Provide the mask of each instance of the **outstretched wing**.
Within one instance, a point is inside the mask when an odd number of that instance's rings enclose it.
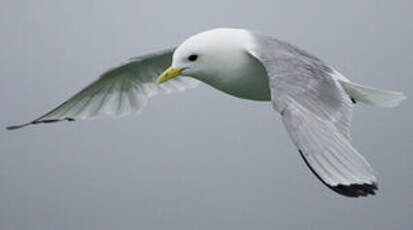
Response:
[[[17,129],[31,124],[48,123],[66,120],[71,121],[78,119],[84,119],[97,117],[103,115],[110,115],[115,117],[122,116],[129,114],[137,113],[143,109],[147,102],[149,97],[153,96],[159,93],[168,93],[194,87],[198,84],[197,80],[186,77],[177,77],[161,85],[156,85],[156,80],[160,73],[168,67],[172,60],[173,49],[163,51],[139,57],[131,58],[127,62],[104,73],[95,81],[56,108],[35,120],[21,125],[11,126],[7,129]]]
[[[333,75],[333,71],[317,58],[284,42],[268,37],[256,35],[257,46],[249,52],[263,64],[269,76],[273,105],[274,109],[282,114],[282,119],[291,139],[298,149],[305,162],[314,174],[327,186],[340,194],[353,197],[364,196],[375,193],[377,186],[373,170],[361,154],[351,145],[349,133],[353,103],[337,80]]]

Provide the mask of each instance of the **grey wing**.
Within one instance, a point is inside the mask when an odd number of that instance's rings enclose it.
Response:
[[[327,186],[340,194],[353,197],[364,196],[375,193],[376,187],[376,178],[370,165],[364,158],[350,143],[349,133],[353,103],[342,87],[332,75],[333,71],[318,59],[305,52],[294,47],[287,43],[267,37],[257,36],[258,46],[249,52],[263,64],[269,76],[273,105],[274,109],[282,114],[282,120],[293,142],[297,147],[304,160],[313,173]]]
[[[126,62],[104,73],[96,80],[59,106],[39,118],[25,124],[7,127],[10,129],[17,129],[31,124],[48,123],[66,120],[71,121],[78,119],[94,118],[103,115],[108,115],[116,117],[137,113],[142,110],[150,97],[160,93],[168,93],[194,87],[198,84],[197,80],[186,77],[177,77],[161,85],[156,85],[156,80],[160,73],[170,65],[172,58],[173,50],[169,49],[155,53],[130,59]]]

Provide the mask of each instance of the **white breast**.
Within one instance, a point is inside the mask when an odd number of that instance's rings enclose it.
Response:
[[[245,99],[266,101],[270,101],[271,97],[269,85],[269,80],[266,71],[261,63],[247,53],[242,53],[237,59],[233,59],[229,63],[230,66],[223,68],[218,72],[216,74],[217,78],[213,78],[207,83],[231,95]]]

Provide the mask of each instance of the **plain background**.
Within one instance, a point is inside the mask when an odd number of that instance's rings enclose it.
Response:
[[[23,1],[1,0],[0,17],[0,104],[1,111],[0,132],[0,230],[95,229],[343,229],[413,229],[413,205],[412,100],[407,100],[399,108],[381,109],[357,104],[354,116],[352,135],[354,144],[378,172],[379,188],[377,196],[355,199],[339,196],[320,183],[307,168],[289,139],[279,118],[268,103],[240,100],[205,86],[179,93],[153,98],[142,115],[113,120],[108,118],[88,121],[35,126],[8,132],[3,127],[33,119],[62,102],[98,76],[102,72],[129,57],[177,45],[191,34],[216,27],[238,27],[256,30],[288,41],[323,59],[353,81],[372,86],[403,91],[409,96],[413,89],[413,30],[412,1],[240,1],[211,0],[207,1],[79,1]]]

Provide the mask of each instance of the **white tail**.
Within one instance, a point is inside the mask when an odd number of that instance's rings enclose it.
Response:
[[[344,89],[350,97],[356,101],[362,102],[371,105],[383,107],[394,107],[399,105],[406,97],[402,92],[391,91],[372,88],[364,86],[347,81],[339,80]]]

